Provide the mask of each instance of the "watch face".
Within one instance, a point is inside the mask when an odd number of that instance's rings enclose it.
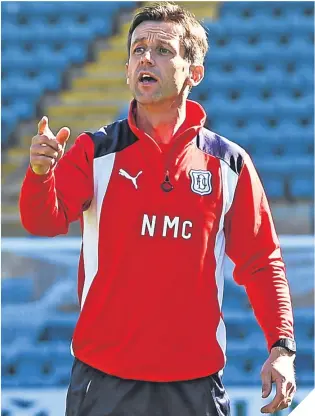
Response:
[[[273,345],[274,347],[278,346],[284,348],[288,351],[294,353],[296,352],[296,344],[294,340],[287,338],[283,338],[278,341]]]
[[[281,340],[281,346],[285,348],[291,352],[296,352],[296,345],[294,340],[288,339],[285,339]]]
[[[288,347],[292,352],[296,352],[296,345],[295,341],[291,340],[290,339],[288,343]]]

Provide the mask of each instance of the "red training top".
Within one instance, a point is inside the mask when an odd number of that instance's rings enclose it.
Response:
[[[128,120],[120,120],[102,128],[97,133],[82,133],[71,148],[48,174],[40,176],[28,169],[21,189],[20,208],[22,223],[30,233],[41,236],[54,236],[67,233],[70,222],[81,219],[83,239],[78,281],[81,313],[73,335],[73,352],[78,359],[106,373],[123,378],[153,381],[187,380],[206,376],[221,370],[225,364],[225,328],[221,311],[223,291],[223,263],[226,253],[235,264],[234,279],[239,284],[244,285],[258,321],[264,332],[269,349],[280,337],[293,337],[293,321],[289,291],[278,241],[264,190],[249,156],[236,144],[204,128],[205,112],[199,104],[188,100],[186,110],[187,118],[173,139],[171,146],[162,151],[154,140],[136,127],[132,105]]]

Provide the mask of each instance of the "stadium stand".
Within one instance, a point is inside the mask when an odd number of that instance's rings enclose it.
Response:
[[[290,232],[290,224],[282,231],[281,214],[291,213],[298,204],[310,205],[313,197],[313,91],[314,5],[308,2],[245,2],[238,3],[228,2],[220,4],[216,2],[197,3],[185,2],[204,23],[208,30],[211,48],[206,61],[206,76],[201,85],[193,90],[190,98],[199,100],[207,111],[209,128],[238,143],[248,151],[256,164],[272,204],[285,202],[287,211],[275,210],[276,224],[279,216],[280,233]],[[11,233],[24,234],[19,224],[16,202],[28,156],[29,143],[39,118],[44,114],[48,114],[53,132],[65,125],[70,127],[72,140],[84,130],[95,130],[119,117],[125,117],[131,96],[124,80],[124,63],[127,57],[126,39],[131,13],[139,3],[133,2],[62,2],[57,9],[53,2],[4,2],[2,6],[2,118],[1,144],[4,150],[3,179],[3,213],[4,229],[10,223]],[[310,215],[298,219],[301,233],[313,230],[312,212],[310,208]]]
[[[243,146],[253,157],[271,202],[283,202],[288,206],[304,202],[312,205],[313,189],[313,90],[314,6],[312,2],[226,2],[220,5],[215,2],[185,2],[205,24],[208,30],[211,47],[206,64],[206,77],[202,84],[192,92],[191,98],[199,100],[207,110],[209,127]],[[1,3],[2,23],[2,112],[1,143],[4,151],[3,162],[3,218],[10,223],[10,233],[18,222],[17,201],[21,180],[28,162],[29,143],[39,118],[46,113],[54,131],[65,125],[70,127],[73,140],[82,130],[96,129],[120,116],[126,116],[130,94],[124,81],[124,63],[126,59],[126,38],[131,12],[138,6],[137,2],[57,2],[3,2]],[[58,280],[40,299],[34,300],[34,284],[27,277],[2,279],[2,387],[33,386],[55,386],[68,384],[71,361],[69,346],[78,311],[73,310],[76,293],[74,282]],[[259,384],[260,365],[267,356],[261,331],[254,318],[244,290],[227,280],[224,299],[225,317],[229,342],[227,351],[228,363],[225,373],[225,383],[230,384]],[[297,343],[302,349],[297,368],[298,384],[312,386],[314,369],[312,358],[312,345],[314,338],[314,319],[312,310],[304,308],[296,312]],[[288,255],[288,269],[301,274],[303,253],[299,253],[299,264],[292,254]],[[313,226],[309,220],[307,229],[309,233]]]

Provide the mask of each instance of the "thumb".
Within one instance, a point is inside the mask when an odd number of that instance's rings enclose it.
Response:
[[[42,118],[38,124],[38,134],[42,135],[44,132],[47,127],[48,129],[48,117],[45,116],[43,117]]]
[[[56,136],[56,140],[63,146],[66,143],[70,136],[70,129],[66,127],[64,127],[60,129]]]
[[[262,398],[266,398],[270,395],[272,388],[271,375],[270,373],[266,373],[268,374],[262,376]]]

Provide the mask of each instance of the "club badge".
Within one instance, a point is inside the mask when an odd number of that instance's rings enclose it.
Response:
[[[211,172],[207,171],[199,170],[192,170],[190,171],[191,183],[191,190],[195,193],[199,194],[200,195],[205,195],[210,194],[212,190],[211,181]]]

